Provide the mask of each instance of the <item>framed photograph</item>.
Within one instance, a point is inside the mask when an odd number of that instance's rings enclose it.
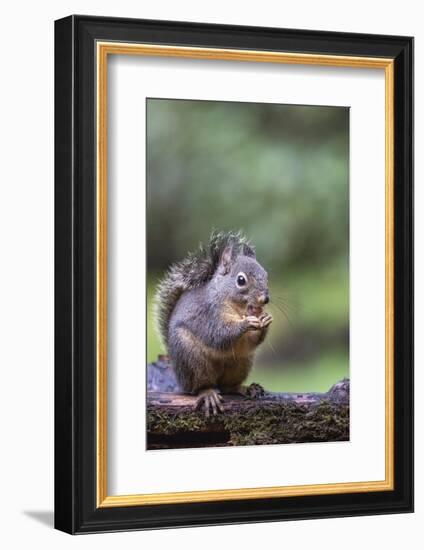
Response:
[[[405,512],[413,510],[413,38],[403,37],[76,16],[71,16],[55,22],[55,527],[72,534],[125,530]]]

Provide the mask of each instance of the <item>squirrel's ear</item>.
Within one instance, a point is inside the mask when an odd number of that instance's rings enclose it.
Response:
[[[232,248],[228,246],[224,250],[221,256],[219,267],[219,273],[223,275],[227,274],[230,270],[232,259]]]

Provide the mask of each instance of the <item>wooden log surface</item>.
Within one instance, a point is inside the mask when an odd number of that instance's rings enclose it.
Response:
[[[173,371],[172,365],[167,357],[161,356],[157,361],[148,365],[147,386],[147,449],[160,449],[202,447],[340,441],[349,440],[349,380],[345,379],[335,384],[326,393],[275,393],[266,391],[259,397],[250,398],[234,395],[225,395],[223,402],[224,412],[206,418],[204,413],[195,409],[196,396],[182,393],[178,387]]]

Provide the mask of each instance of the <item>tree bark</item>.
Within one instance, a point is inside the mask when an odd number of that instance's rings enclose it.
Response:
[[[223,403],[224,412],[206,418],[204,413],[195,409],[196,396],[185,394],[180,392],[173,373],[172,365],[167,358],[162,356],[154,363],[148,365],[147,424],[147,449],[160,449],[296,443],[340,441],[349,441],[349,380],[345,379],[332,386],[327,393],[274,393],[265,391],[263,395],[253,398],[247,398],[235,395],[225,395]]]

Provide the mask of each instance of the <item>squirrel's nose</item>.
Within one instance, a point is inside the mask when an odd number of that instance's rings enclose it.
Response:
[[[269,293],[265,293],[267,294],[262,295],[259,301],[263,304],[265,305],[269,303]]]

